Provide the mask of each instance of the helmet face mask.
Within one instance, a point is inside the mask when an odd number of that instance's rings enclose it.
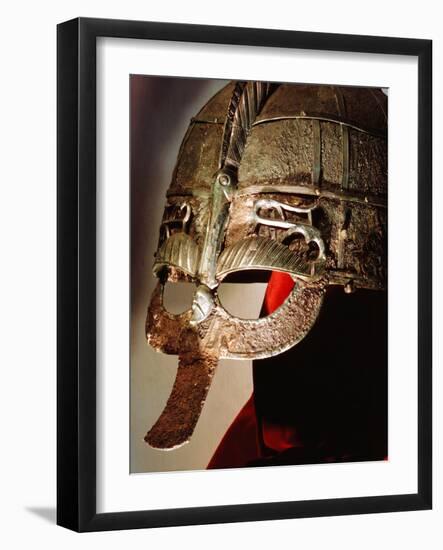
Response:
[[[159,281],[150,301],[146,325],[147,342],[158,351],[179,356],[179,368],[175,384],[163,414],[144,439],[151,445],[163,449],[174,448],[188,441],[200,414],[218,359],[261,359],[282,353],[302,340],[315,323],[328,285],[342,285],[347,293],[362,288],[380,290],[386,286],[386,142],[383,133],[387,121],[381,117],[383,94],[378,90],[357,91],[361,113],[355,110],[355,99],[349,90],[325,86],[274,85],[258,82],[238,82],[230,84],[212,99],[192,121],[181,148],[167,198],[153,270]],[[284,304],[268,316],[257,319],[241,319],[228,313],[220,301],[217,290],[222,281],[241,274],[243,282],[250,280],[257,271],[279,271],[289,274],[295,284]],[[164,283],[184,280],[194,282],[195,290],[192,307],[178,315],[170,314],[163,305]],[[355,119],[344,123],[345,100]],[[369,120],[378,124],[376,131],[360,127]]]

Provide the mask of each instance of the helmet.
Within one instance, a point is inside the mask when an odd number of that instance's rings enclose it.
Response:
[[[153,270],[158,279],[148,310],[146,329],[148,343],[158,351],[179,356],[179,367],[172,392],[164,411],[145,439],[153,447],[169,450],[189,441],[200,414],[219,358],[260,359],[279,354],[300,342],[315,323],[328,287],[340,284],[348,294],[360,288],[382,290],[386,285],[387,177],[387,98],[381,89],[311,85],[277,84],[262,82],[232,82],[215,95],[192,120],[181,146],[167,198]],[[247,283],[257,271],[279,271],[289,274],[295,284],[285,303],[266,318],[242,319],[231,315],[223,306],[216,290],[226,277],[236,277]],[[182,280],[192,281],[196,285],[192,308],[179,315],[170,314],[163,306],[163,289],[166,281],[178,282]]]

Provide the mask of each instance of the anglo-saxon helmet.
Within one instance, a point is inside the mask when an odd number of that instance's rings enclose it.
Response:
[[[387,98],[380,89],[253,82],[232,82],[215,95],[192,120],[181,146],[167,198],[153,270],[158,279],[148,310],[146,333],[149,344],[158,351],[179,356],[179,367],[173,389],[164,411],[145,439],[153,448],[170,449],[189,441],[199,417],[219,358],[258,359],[276,355],[295,345],[305,337],[315,322],[328,286],[341,285],[347,293],[362,289],[383,290],[386,285],[387,177]],[[290,275],[296,284],[285,303],[269,316],[257,319],[240,319],[227,312],[219,300],[216,288],[229,276],[240,276],[244,282],[256,271],[280,271]],[[167,281],[175,282],[183,280],[194,282],[196,286],[192,308],[178,316],[170,313],[163,307],[163,288]]]

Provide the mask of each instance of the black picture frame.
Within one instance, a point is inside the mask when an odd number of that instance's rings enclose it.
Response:
[[[57,524],[79,532],[308,517],[431,509],[432,505],[432,235],[432,41],[428,40],[211,26],[115,20],[79,18],[59,24],[57,34],[58,59],[57,98],[57,173],[58,189],[57,212],[57,316],[57,426]],[[112,513],[96,513],[96,171],[96,41],[97,37],[107,37],[288,48],[349,52],[408,55],[418,57],[418,374],[418,490],[416,494],[235,505]]]

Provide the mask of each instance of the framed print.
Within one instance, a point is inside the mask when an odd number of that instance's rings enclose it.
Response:
[[[89,531],[428,509],[432,506],[431,373],[431,176],[432,42],[423,40],[80,18],[58,25],[58,524],[77,531]]]

